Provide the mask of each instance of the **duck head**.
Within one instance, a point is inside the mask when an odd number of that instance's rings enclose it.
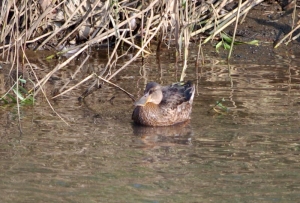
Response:
[[[163,98],[163,94],[160,85],[154,82],[151,82],[146,85],[146,88],[144,92],[144,96],[142,96],[136,103],[135,101],[135,106],[144,106],[148,103],[153,103],[157,105],[160,103]]]

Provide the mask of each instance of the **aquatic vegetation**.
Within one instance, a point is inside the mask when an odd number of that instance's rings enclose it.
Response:
[[[219,49],[222,45],[224,49],[229,50],[230,50],[232,46],[232,42],[234,45],[238,45],[245,44],[258,46],[259,45],[259,41],[258,40],[254,40],[247,42],[238,41],[238,40],[233,41],[233,38],[229,36],[225,33],[221,32],[223,33],[220,33],[221,40],[216,45],[216,52],[219,52]]]
[[[32,93],[31,93],[25,88],[22,85],[26,84],[27,80],[23,79],[20,77],[11,88],[10,90],[3,95],[0,99],[0,105],[9,104],[17,104],[19,99],[21,105],[32,105],[34,102],[34,97]]]
[[[229,112],[230,110],[229,108],[225,106],[222,102],[225,102],[225,99],[223,98],[220,100],[216,101],[216,103],[208,112],[212,110],[213,110],[218,113],[221,114],[225,114]]]

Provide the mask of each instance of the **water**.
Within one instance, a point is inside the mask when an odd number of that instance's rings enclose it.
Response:
[[[67,125],[52,111],[44,99],[39,98],[35,107],[21,107],[22,134],[19,133],[17,111],[15,107],[0,108],[1,119],[0,166],[0,190],[1,202],[176,202],[297,202],[300,197],[299,129],[299,89],[300,77],[297,59],[286,60],[277,55],[262,64],[256,64],[252,61],[241,60],[228,67],[220,58],[207,57],[206,65],[195,69],[192,61],[187,73],[187,79],[199,79],[197,83],[197,92],[194,103],[191,122],[185,124],[171,127],[155,128],[138,127],[132,124],[131,117],[133,106],[132,100],[120,91],[106,85],[85,99],[85,103],[79,103],[77,98],[85,89],[81,87],[52,102],[53,108],[67,121]],[[152,80],[165,84],[171,83],[179,78],[180,73],[174,67],[173,52],[164,52],[158,66],[155,57],[147,59],[142,74],[147,77],[140,77],[140,63],[133,64],[128,71],[121,72],[114,82],[135,95],[141,95],[145,83]],[[210,109],[224,97],[223,105],[231,109],[226,113],[218,113]],[[59,76],[69,75],[77,66],[70,63],[70,70],[66,69]],[[94,58],[88,68],[98,68],[100,59]],[[53,81],[51,85],[59,87],[66,81],[62,79]],[[195,56],[191,54],[191,61]]]

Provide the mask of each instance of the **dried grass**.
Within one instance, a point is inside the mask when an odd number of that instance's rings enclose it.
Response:
[[[184,80],[190,39],[197,36],[199,40],[206,31],[211,34],[205,38],[202,44],[210,40],[238,18],[237,16],[242,17],[253,7],[264,0],[246,0],[237,8],[229,12],[225,12],[224,7],[234,0],[211,1],[177,0],[141,0],[106,1],[100,0],[85,0],[81,1],[75,0],[3,0],[1,5],[0,24],[1,31],[0,38],[0,50],[2,59],[12,64],[12,69],[17,69],[26,62],[17,60],[21,50],[28,48],[36,50],[45,49],[53,49],[60,50],[64,48],[63,52],[57,51],[57,55],[67,52],[74,51],[73,55],[57,66],[43,78],[36,83],[33,89],[35,95],[44,90],[43,86],[53,74],[65,66],[72,60],[92,46],[102,44],[114,44],[113,49],[109,51],[109,58],[103,71],[96,77],[92,74],[76,85],[68,89],[60,88],[62,93],[68,92],[75,87],[92,78],[104,81],[109,81],[126,68],[131,63],[139,57],[145,57],[153,52],[149,47],[154,38],[159,42],[157,48],[158,52],[162,43],[169,47],[175,46],[177,50],[177,56],[181,57],[183,51],[184,64],[180,80]],[[117,51],[123,44],[127,44],[124,55],[130,50],[135,49],[135,54],[131,60],[127,62],[120,68],[112,72],[112,66],[116,66],[120,57]],[[77,45],[67,49],[68,42],[72,42]],[[22,58],[25,58],[26,52],[22,51]],[[86,62],[86,59],[81,66]]]

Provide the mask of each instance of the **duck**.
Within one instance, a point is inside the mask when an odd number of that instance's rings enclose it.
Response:
[[[192,105],[195,93],[195,85],[190,81],[184,82],[175,83],[167,86],[162,86],[155,82],[149,82],[146,86],[143,96],[137,101],[134,104],[135,107],[132,114],[132,119],[135,124],[146,126],[169,126],[177,124],[182,123],[190,119],[190,115],[192,111]]]

